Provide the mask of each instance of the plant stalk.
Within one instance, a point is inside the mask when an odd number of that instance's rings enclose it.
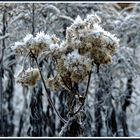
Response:
[[[41,78],[42,81],[46,92],[47,93],[47,97],[50,104],[55,111],[58,116],[63,123],[67,123],[67,121],[63,118],[61,116],[55,107],[55,106],[52,101],[47,89],[44,78],[43,77],[41,70],[38,63],[37,59],[33,54],[32,52],[31,52],[34,57],[35,61],[36,61],[37,67],[38,67]]]
[[[90,70],[88,77],[88,81],[86,91],[84,96],[84,100],[81,105],[73,115],[75,115],[80,112],[80,111],[84,105],[86,97],[87,97],[89,87],[92,73],[92,70]]]

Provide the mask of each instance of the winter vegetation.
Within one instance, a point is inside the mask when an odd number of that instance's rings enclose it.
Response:
[[[0,3],[0,65],[0,136],[3,137],[92,137],[140,137],[140,108],[139,106],[140,94],[140,32],[139,34],[140,26],[140,3],[50,3]]]

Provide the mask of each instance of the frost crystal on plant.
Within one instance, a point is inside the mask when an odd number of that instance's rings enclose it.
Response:
[[[99,18],[100,17],[95,14],[90,14],[88,15],[87,16],[87,17],[84,21],[86,24],[88,28],[89,29],[93,28],[94,24],[96,24],[97,22],[97,24],[101,23],[101,19]]]
[[[73,51],[74,52],[67,54],[69,55],[62,55],[60,59],[58,61],[57,66],[58,80],[62,85],[62,86],[67,88],[68,87],[72,86],[74,84],[74,82],[78,83],[83,81],[84,79],[85,81],[86,75],[87,77],[89,71],[90,71],[92,66],[91,63],[91,59],[84,57],[86,56],[81,56],[81,55],[77,53],[79,52],[77,50]],[[65,86],[66,84],[67,86],[67,87]],[[72,85],[70,85],[71,83]]]
[[[79,17],[77,17],[77,19],[67,30],[67,34],[66,39],[67,49],[71,50],[70,49],[70,47],[73,51],[76,49],[78,49],[79,54],[83,55],[87,55],[92,59],[94,60],[95,64],[106,64],[111,63],[113,54],[117,49],[119,46],[119,39],[110,33],[104,30],[99,24],[101,22],[100,18],[96,15],[88,15],[86,19],[84,21]]]
[[[49,46],[54,43],[54,36],[53,39],[50,35],[43,33],[45,32],[40,32],[39,34],[38,32],[34,38],[33,35],[29,34],[23,39],[23,42],[21,42],[15,43],[15,47],[12,48],[15,48],[16,52],[23,52],[21,53],[25,55],[31,52],[37,57],[38,56],[44,51],[49,49]]]
[[[59,81],[57,80],[59,80],[57,76],[53,78],[49,78],[46,82],[46,83],[52,90],[56,91],[60,90],[60,88],[61,86]]]
[[[32,44],[33,40],[33,35],[31,34],[27,34],[25,38],[24,37],[23,41],[26,45],[30,44],[28,45]]]

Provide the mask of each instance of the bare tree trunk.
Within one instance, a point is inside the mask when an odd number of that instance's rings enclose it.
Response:
[[[14,124],[13,120],[14,116],[13,101],[13,97],[14,85],[14,79],[13,75],[14,73],[13,66],[10,67],[10,72],[8,74],[8,78],[7,76],[8,80],[8,82],[5,92],[4,90],[4,95],[7,96],[3,98],[5,98],[7,103],[8,103],[8,108],[7,106],[8,113],[5,114],[4,117],[5,118],[7,119],[4,121],[5,125],[5,136],[12,136],[14,132]],[[9,61],[10,61],[15,58],[12,56]]]
[[[95,136],[100,137],[101,136],[101,132],[102,126],[103,125],[102,122],[101,108],[102,98],[102,92],[100,90],[100,86],[99,89],[95,94],[95,107],[94,105],[95,113],[94,111],[95,119],[95,127],[96,133],[95,131]]]
[[[106,121],[105,121],[107,129],[107,136],[117,136],[117,130],[116,115],[115,108],[113,107],[111,99],[111,95],[109,98],[108,96],[107,103],[108,101],[107,105],[106,116]]]
[[[3,85],[2,81],[3,73],[2,60],[0,63],[0,136],[3,136]]]
[[[33,2],[32,7],[32,34],[34,37],[35,33],[35,4]]]
[[[132,95],[133,89],[132,88],[132,84],[133,80],[132,77],[129,77],[127,82],[127,86],[126,93],[121,102],[122,106],[122,110],[120,114],[120,119],[123,130],[123,134],[125,137],[129,136],[129,132],[127,122],[126,110],[127,108],[130,104],[130,100]]]
[[[44,122],[44,115],[43,111],[42,98],[42,88],[41,83],[40,81],[38,85],[35,90],[35,87],[34,90],[32,93],[31,101],[30,106],[31,111],[30,122],[31,125],[28,131],[28,135],[36,137],[38,136],[42,136],[44,132],[43,130]]]
[[[112,103],[111,86],[112,86],[111,69],[110,67],[106,67],[102,72],[101,74],[99,73],[98,75],[99,81],[98,91],[95,95],[96,96],[97,106],[95,106],[95,123],[96,121],[95,126],[97,133],[96,135],[99,136],[101,136],[101,130],[103,122],[101,116],[101,108],[103,108],[103,110],[105,114],[105,124],[107,132],[107,136],[117,136],[117,127],[116,116],[116,112],[114,107]],[[103,107],[104,105],[105,107],[104,109]]]
[[[29,123],[28,114],[29,114],[28,105],[27,98],[26,98],[28,91],[28,87],[23,86],[25,87],[21,88],[23,89],[24,100],[24,104],[22,112],[19,123],[19,128],[17,134],[18,137],[22,136],[26,136],[26,133],[28,133],[24,131],[24,129],[25,131],[28,126],[27,124]]]
[[[47,108],[45,115],[45,127],[44,131],[46,132],[45,135],[46,136],[50,137],[55,136],[56,130],[55,122],[56,118],[56,116],[52,107],[51,107],[48,103]],[[55,104],[55,99],[53,98],[54,99],[53,101]]]
[[[1,48],[2,52],[1,50],[0,65],[0,135],[3,136],[4,136],[4,129],[3,114],[3,84],[2,80],[4,72],[3,67],[3,63],[4,51],[6,46],[5,45],[5,39],[2,39],[2,50]],[[3,27],[2,31],[3,35],[2,33],[3,37],[6,33],[6,8],[4,7],[3,13],[2,24],[3,22]]]
[[[110,72],[110,70],[105,72],[107,73],[108,71],[108,81],[104,81],[105,93],[106,98],[105,105],[107,106],[106,111],[106,119],[105,121],[107,129],[107,136],[115,136],[119,135],[117,133],[117,127],[116,116],[116,112],[114,107],[112,103],[111,87],[112,79]],[[107,83],[107,87],[106,85]]]
[[[103,122],[101,113],[102,109],[102,105],[101,105],[103,102],[103,94],[102,90],[103,86],[102,88],[103,84],[101,79],[101,82],[99,79],[99,82],[96,89],[95,94],[95,98],[94,103],[95,101],[94,109],[95,123],[95,134],[94,135],[98,137],[102,136],[101,135],[101,130],[103,126]],[[97,78],[100,79],[101,78],[101,76],[98,72],[97,74]]]

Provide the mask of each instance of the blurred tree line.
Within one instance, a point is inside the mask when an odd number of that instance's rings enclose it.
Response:
[[[0,10],[1,11],[0,18],[0,76],[0,136],[16,136],[20,137],[25,136],[32,136],[57,137],[65,123],[60,121],[53,110],[48,103],[41,81],[38,82],[37,86],[32,89],[25,86],[21,86],[16,83],[14,76],[19,70],[20,64],[17,63],[17,58],[11,48],[12,45],[17,41],[21,40],[26,34],[30,33],[33,35],[41,31],[51,34],[56,34],[62,41],[66,36],[66,28],[70,26],[79,14],[83,19],[88,14],[95,13],[101,17],[103,26],[107,30],[117,35],[120,40],[120,48],[114,56],[112,64],[105,66],[101,66],[98,73],[96,72],[96,68],[94,68],[88,95],[83,113],[80,114],[83,120],[83,131],[82,136],[88,137],[113,136],[140,136],[135,132],[138,130],[137,126],[138,124],[132,124],[132,120],[131,111],[135,111],[137,116],[135,123],[137,123],[139,118],[138,113],[140,112],[137,100],[140,94],[139,84],[139,67],[140,61],[139,56],[140,32],[139,34],[140,26],[139,22],[140,18],[140,5],[136,3],[126,4],[121,3],[121,4],[114,3],[110,4],[104,3],[0,3]],[[51,94],[50,95],[61,116],[64,117],[67,112],[66,103],[68,96],[67,91],[63,90],[59,92]],[[50,61],[46,61],[43,58],[39,63],[40,67],[44,67],[48,70],[44,71],[48,78],[53,72],[53,68]],[[67,136],[78,136],[72,130]],[[84,83],[79,90],[85,87]],[[22,62],[19,56],[18,61]]]

